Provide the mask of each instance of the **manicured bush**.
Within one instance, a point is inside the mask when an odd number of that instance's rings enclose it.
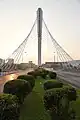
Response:
[[[72,101],[76,100],[77,95],[76,94],[76,90],[72,87],[65,87],[61,88],[57,88],[51,89],[46,91],[44,95],[44,105],[46,110],[48,110],[52,118],[52,120],[54,119],[61,120],[72,120],[70,118],[73,113],[70,112],[69,102],[70,103]]]
[[[39,76],[45,79],[46,77],[49,73],[49,71],[42,68],[37,68],[36,70],[35,68],[34,75],[36,78]]]
[[[77,97],[76,89],[70,86],[69,87],[68,88],[67,86],[63,88],[66,89],[67,93],[67,94],[69,101],[73,101],[74,100],[75,101]]]
[[[49,71],[48,70],[44,70],[45,74],[48,75],[49,73]]]
[[[37,68],[34,72],[34,73],[37,79],[38,76],[41,76],[41,71],[38,69]]]
[[[31,75],[20,75],[20,77],[19,75],[17,79],[22,79],[28,81],[30,83],[32,90],[35,85],[35,80],[33,76]]]
[[[59,88],[63,86],[63,83],[56,80],[51,80],[53,81],[46,81],[44,84],[44,90],[55,88]]]
[[[67,97],[69,101],[75,101],[77,97],[77,94],[75,88],[71,87],[64,87],[60,88],[54,88],[46,91],[44,97],[45,102],[48,102],[46,103],[48,106],[49,109],[51,105],[52,106],[52,103],[54,106],[55,104],[56,106],[60,99],[64,98],[62,97]],[[50,105],[48,105],[49,103]]]
[[[26,74],[30,75],[34,76],[34,71],[31,71]]]
[[[37,71],[32,71],[27,73],[28,75],[32,75],[34,78],[38,78],[36,77],[40,75],[39,71],[35,70]]]
[[[49,73],[49,71],[44,69],[42,69],[41,73],[41,77],[45,79]]]
[[[40,76],[41,77],[44,79],[46,78],[46,74],[45,73],[41,73]]]
[[[31,92],[31,87],[28,81],[17,79],[16,80],[8,81],[4,86],[4,88],[3,92],[6,93],[12,94],[17,96],[19,98],[19,102],[22,103],[23,103],[24,99],[26,96],[27,95]]]
[[[50,71],[49,73],[49,77],[52,79],[56,79],[57,75],[55,72]]]
[[[19,103],[18,105],[18,100],[17,96],[9,94],[0,94],[0,120],[19,120],[20,108]]]

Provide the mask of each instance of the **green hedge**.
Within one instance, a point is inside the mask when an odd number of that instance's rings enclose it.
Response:
[[[63,83],[60,82],[56,80],[51,80],[53,81],[46,81],[44,84],[44,90],[55,88],[59,88],[63,86]]]
[[[77,97],[77,94],[76,89],[70,86],[64,86],[64,90],[68,91],[66,93],[68,97],[69,102],[70,101],[74,101],[73,100],[75,101]]]
[[[18,99],[15,95],[7,94],[0,94],[0,120],[19,120],[20,108],[19,104],[18,103]]]
[[[32,90],[35,85],[35,80],[33,76],[31,75],[20,75],[20,77],[19,75],[17,79],[21,79],[25,80],[29,82],[32,88]]]
[[[24,99],[28,93],[29,94],[31,91],[31,87],[29,83],[30,82],[28,82],[24,80],[17,79],[15,80],[9,81],[4,85],[4,89],[3,92],[6,93],[12,94],[17,96],[19,99],[20,104],[23,103]]]
[[[72,87],[65,87],[63,88],[57,88],[51,89],[46,91],[44,95],[44,105],[46,110],[48,110],[51,116],[52,120],[54,119],[55,120],[73,120],[74,117],[75,119],[75,110],[73,114],[73,110],[70,111],[70,104],[68,104],[72,101],[75,101],[77,96],[76,94],[76,90]]]
[[[49,73],[49,77],[52,79],[56,79],[57,75],[55,72],[50,71]]]
[[[36,70],[34,71],[32,71],[27,73],[28,75],[32,75],[36,80],[37,76],[40,76],[40,72]]]
[[[33,71],[29,72],[28,71],[28,75],[32,75],[35,79],[36,78],[39,76],[45,79],[46,77],[49,73],[49,71],[42,68],[38,68]]]
[[[31,71],[26,74],[31,75],[35,78],[36,78],[36,76],[35,71]]]
[[[41,76],[41,72],[40,69],[36,69],[34,72],[34,74],[36,77],[37,78],[39,76]]]
[[[46,110],[47,109],[51,108],[53,105],[57,105],[59,101],[60,100],[64,97],[67,97],[69,101],[75,101],[77,97],[77,94],[75,88],[71,87],[64,87],[60,88],[55,88],[45,91],[44,98],[44,102]]]
[[[49,73],[49,71],[44,69],[42,69],[41,72],[41,77],[45,79]]]
[[[46,79],[46,73],[43,72],[39,75],[44,79]]]

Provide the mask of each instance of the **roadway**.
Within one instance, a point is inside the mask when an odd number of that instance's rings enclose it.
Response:
[[[75,87],[78,88],[80,88],[80,73],[75,73],[69,72],[57,71],[57,74],[58,78],[62,80],[71,84]]]
[[[63,81],[64,82],[69,83],[73,86],[77,88],[80,88],[80,73],[78,72],[70,72],[58,70],[54,70],[50,68],[51,69],[46,69],[52,71],[53,71],[57,73],[57,78]]]

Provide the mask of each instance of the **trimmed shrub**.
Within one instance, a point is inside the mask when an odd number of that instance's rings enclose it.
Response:
[[[64,98],[62,97],[67,97],[69,101],[75,101],[77,97],[77,94],[75,88],[71,87],[63,87],[61,88],[56,88],[48,90],[45,92],[44,99],[45,103],[48,107],[47,106],[48,109],[54,105],[57,105],[60,99]]]
[[[20,108],[19,103],[18,105],[18,100],[17,96],[9,94],[0,94],[0,120],[19,120]]]
[[[69,105],[70,101],[72,101],[76,100],[77,95],[76,94],[76,90],[74,88],[70,87],[66,87],[62,88],[57,88],[51,89],[46,91],[44,95],[44,105],[46,110],[48,110],[51,116],[52,120],[54,119],[61,120],[72,120],[70,119],[73,114],[74,113],[70,112],[70,108]]]
[[[35,80],[33,76],[31,75],[20,75],[20,77],[19,75],[17,79],[22,79],[28,81],[30,83],[32,90],[35,85]]]
[[[60,82],[56,80],[51,80],[53,81],[46,81],[44,84],[44,90],[55,88],[59,88],[63,86],[63,83]]]
[[[44,70],[44,71],[46,74],[47,76],[49,73],[49,71],[48,70]]]
[[[50,70],[49,75],[49,77],[52,79],[56,79],[57,75],[55,72],[51,72]]]
[[[65,86],[64,89],[66,89],[67,93],[67,94],[69,101],[73,101],[74,100],[75,101],[77,97],[76,89],[70,86],[69,87]]]
[[[34,78],[38,78],[36,77],[40,75],[39,71],[32,71],[27,73],[28,75],[32,75]]]
[[[41,71],[38,69],[37,68],[34,72],[34,73],[37,79],[38,76],[41,76]]]
[[[45,73],[41,73],[40,75],[44,80],[46,78],[46,74]]]
[[[9,81],[4,85],[4,89],[3,92],[6,93],[12,94],[17,96],[19,98],[19,102],[20,104],[23,103],[24,99],[26,96],[27,95],[31,92],[31,87],[28,81],[16,79],[16,80]]]
[[[35,71],[31,71],[26,74],[31,75],[34,77],[35,77],[34,72]]]
[[[45,79],[46,77],[49,73],[49,71],[42,68],[37,68],[37,70],[36,68],[34,72],[36,75],[36,77],[39,76]]]
[[[49,71],[44,69],[42,69],[41,73],[41,77],[45,79],[49,73]]]

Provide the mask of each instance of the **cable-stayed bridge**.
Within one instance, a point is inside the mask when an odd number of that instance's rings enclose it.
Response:
[[[78,63],[75,60],[74,64],[72,64],[73,58],[62,48],[54,38],[50,31],[49,30],[47,26],[43,17],[43,12],[41,8],[38,8],[37,13],[37,15],[36,20],[35,20],[33,25],[29,33],[23,42],[19,45],[17,49],[15,49],[11,55],[5,60],[5,63],[2,62],[0,65],[0,70],[2,71],[2,75],[5,74],[5,75],[7,74],[11,74],[17,72],[19,72],[19,70],[17,66],[18,66],[18,64],[22,62],[23,61],[21,61],[23,57],[22,57],[24,52],[27,47],[28,42],[30,38],[31,37],[31,42],[32,40],[33,42],[35,38],[36,36],[37,38],[37,44],[38,42],[37,49],[37,60],[38,66],[46,67],[46,65],[43,65],[41,59],[42,61],[42,41],[47,39],[49,43],[50,41],[51,43],[51,45],[53,49],[52,50],[52,54],[55,53],[54,60],[54,64],[56,63],[57,65],[57,63],[61,66],[56,70],[59,75],[63,75],[62,74],[64,75],[60,77],[71,76],[69,75],[73,76],[73,74],[75,78],[79,78],[78,79],[77,83],[76,84],[78,83],[79,87],[80,86],[79,84],[79,80],[80,76],[78,76],[80,70],[80,66],[76,64]],[[44,26],[46,33],[45,37],[43,37],[44,35],[43,30],[43,26]],[[33,32],[37,33],[36,34],[32,39],[31,35],[32,35]],[[55,55],[57,59],[55,62]],[[34,42],[33,43],[33,47],[34,45],[35,47]],[[33,56],[34,54],[35,50],[34,52],[33,50]],[[69,78],[72,79],[72,77]],[[75,81],[75,80],[76,79],[72,80]],[[47,51],[49,50],[48,48]],[[73,83],[75,84],[75,82]],[[54,69],[54,66],[53,67]]]

